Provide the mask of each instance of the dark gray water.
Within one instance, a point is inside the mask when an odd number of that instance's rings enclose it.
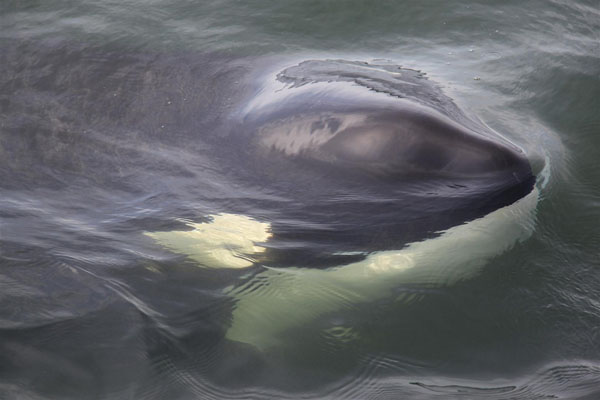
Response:
[[[462,2],[254,1],[4,1],[0,6],[0,399],[180,399],[239,398],[596,399],[600,394],[600,10],[598,1]],[[427,107],[503,143],[523,149],[538,179],[533,193],[498,214],[484,208],[444,210],[439,199],[461,198],[462,189],[421,180],[412,188],[428,195],[421,208],[389,208],[394,194],[385,182],[372,187],[357,177],[338,191],[336,175],[315,175],[313,167],[271,157],[265,165],[251,156],[253,131],[246,131],[266,105],[280,104],[286,93],[320,85],[331,89],[317,90],[301,108],[315,111],[338,90],[343,112],[346,89],[378,104],[403,101]],[[421,228],[416,236],[408,229],[384,229],[395,214]],[[446,217],[461,221],[453,231]]]

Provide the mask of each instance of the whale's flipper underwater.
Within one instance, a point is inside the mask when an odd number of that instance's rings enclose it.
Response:
[[[146,233],[157,242],[175,253],[184,254],[207,268],[250,268],[251,278],[226,290],[236,301],[226,338],[265,350],[285,342],[287,333],[329,313],[392,296],[399,285],[416,284],[431,287],[450,284],[473,275],[491,258],[532,235],[539,189],[526,156],[521,149],[482,124],[467,117],[449,98],[419,72],[385,64],[325,60],[307,61],[283,70],[240,110],[229,134],[222,137],[222,148],[227,148],[239,181],[256,182],[257,189],[275,198],[278,202],[261,201],[242,213],[235,209],[213,214],[203,223],[184,222],[188,230]]]

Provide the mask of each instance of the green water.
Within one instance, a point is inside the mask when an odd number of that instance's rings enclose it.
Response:
[[[395,1],[2,1],[0,9],[0,398],[14,399],[396,398],[593,399],[600,395],[600,11],[598,1]],[[401,282],[381,295],[321,314],[286,332],[282,345],[259,349],[226,337],[239,303],[270,284],[260,265],[247,270],[202,268],[197,260],[163,249],[144,234],[150,231],[178,231],[219,212],[254,213],[269,221],[269,205],[284,201],[244,181],[228,178],[237,165],[210,150],[204,138],[223,135],[219,127],[263,88],[268,77],[285,67],[310,59],[336,59],[390,64],[421,71],[467,114],[523,148],[537,174],[545,164],[547,176],[538,201],[531,235],[490,258],[474,273],[445,285]],[[308,292],[310,308],[328,299],[317,285]]]

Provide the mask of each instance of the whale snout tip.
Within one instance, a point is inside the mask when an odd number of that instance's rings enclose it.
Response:
[[[536,153],[535,153],[530,156],[529,161],[531,172],[534,176],[539,176],[546,167],[546,158],[540,154]]]

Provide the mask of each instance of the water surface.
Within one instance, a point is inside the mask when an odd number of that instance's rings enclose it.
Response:
[[[255,1],[6,1],[0,7],[0,395],[8,399],[365,398],[595,399],[600,393],[600,231],[598,227],[600,196],[600,138],[600,10],[596,1],[465,2]],[[428,104],[454,104],[465,117],[524,149],[537,173],[547,165],[529,234],[463,275],[433,285],[426,271],[419,279],[400,281],[382,295],[367,301],[352,301],[323,314],[316,314],[263,349],[226,336],[246,298],[269,294],[259,253],[248,268],[217,268],[160,245],[146,233],[189,230],[191,224],[207,226],[215,215],[243,215],[261,223],[295,225],[275,212],[294,199],[248,180],[233,159],[236,142],[226,142],[248,105],[270,86],[278,72],[307,60],[343,60],[333,73],[343,77],[346,62],[365,62],[420,72],[437,90],[414,95]],[[366,255],[345,253],[331,263],[358,264]],[[307,286],[317,303],[327,304],[329,293]],[[381,71],[366,71],[371,81],[381,82]],[[395,239],[385,234],[372,240],[386,245]]]

